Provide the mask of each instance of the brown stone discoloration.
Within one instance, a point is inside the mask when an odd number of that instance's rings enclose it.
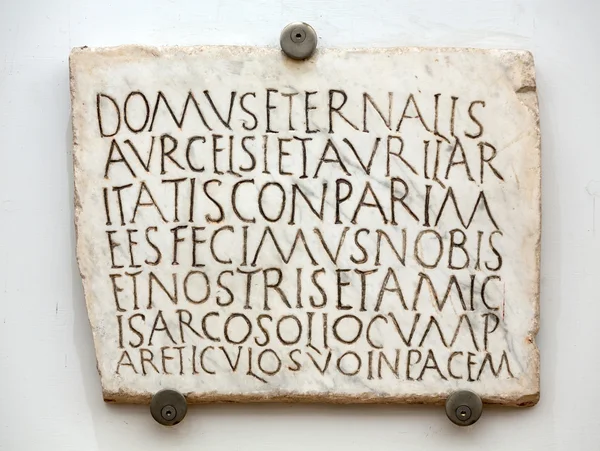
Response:
[[[320,403],[343,404],[414,404],[443,405],[450,393],[442,393],[424,396],[411,396],[393,397],[382,395],[365,394],[361,395],[347,395],[336,393],[319,394],[291,393],[277,393],[265,395],[254,395],[250,394],[236,395],[226,395],[211,393],[198,394],[192,393],[184,393],[188,404],[229,403],[284,402],[289,403]],[[539,393],[513,397],[489,397],[483,398],[483,402],[488,405],[499,405],[509,407],[533,407],[539,402]],[[104,392],[104,400],[108,403],[133,404],[149,404],[154,393],[118,392]]]

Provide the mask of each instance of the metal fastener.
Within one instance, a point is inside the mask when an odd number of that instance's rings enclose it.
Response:
[[[303,60],[309,58],[315,51],[317,44],[317,35],[314,29],[306,23],[302,22],[295,22],[287,25],[283,30],[280,37],[280,44],[283,51],[290,58],[298,60]]]
[[[150,410],[153,418],[159,423],[166,426],[171,426],[177,424],[183,420],[187,412],[187,403],[185,398],[180,392],[173,390],[165,389],[156,393],[153,397],[150,404]]]
[[[462,390],[453,393],[447,398],[445,406],[447,417],[454,423],[460,426],[466,426],[474,424],[481,416],[483,408],[483,404],[481,398],[474,392],[466,390]]]

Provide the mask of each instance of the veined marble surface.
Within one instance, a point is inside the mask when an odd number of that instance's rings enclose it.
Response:
[[[458,388],[474,390],[488,403],[531,406],[539,399],[539,355],[535,342],[539,317],[540,196],[540,142],[533,58],[529,52],[463,49],[318,50],[308,62],[289,61],[278,49],[228,47],[154,48],[128,46],[111,49],[76,49],[71,56],[77,250],[105,400],[119,402],[146,402],[162,387],[184,392],[189,402],[224,401],[439,402]]]

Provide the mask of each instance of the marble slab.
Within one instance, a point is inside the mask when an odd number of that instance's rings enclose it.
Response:
[[[128,46],[110,49],[75,49],[70,58],[74,148],[75,208],[78,259],[105,401],[145,403],[161,388],[177,389],[192,403],[219,401],[290,401],[440,403],[455,389],[473,389],[488,403],[529,407],[539,399],[539,355],[535,340],[539,323],[540,190],[540,140],[533,56],[525,51],[402,48],[363,50],[319,50],[308,62],[291,61],[277,49],[230,47],[157,48]]]

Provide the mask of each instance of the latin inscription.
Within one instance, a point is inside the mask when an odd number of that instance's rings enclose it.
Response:
[[[86,204],[79,204],[79,240],[79,259],[90,259],[81,272],[94,283],[85,289],[96,305],[92,318],[102,377],[143,395],[158,384],[178,388],[178,381],[201,400],[203,393],[226,399],[256,393],[358,400],[374,391],[385,400],[416,396],[426,401],[454,387],[471,388],[490,398],[501,397],[504,386],[509,402],[527,404],[536,396],[535,301],[537,278],[538,205],[531,192],[539,189],[523,154],[536,152],[537,134],[529,123],[516,124],[503,103],[509,95],[530,123],[534,122],[513,91],[503,93],[485,86],[470,90],[442,78],[444,66],[433,54],[430,67],[415,67],[415,79],[392,83],[334,71],[328,79],[282,73],[275,77],[247,81],[221,68],[222,76],[213,80],[189,75],[177,81],[159,74],[145,78],[123,69],[115,79],[77,93],[84,106],[86,143],[76,153],[77,189],[85,191]],[[517,139],[524,126],[533,136],[516,154],[507,137]],[[336,55],[325,56],[322,64],[334,66]],[[269,64],[285,64],[274,52]],[[127,84],[117,77],[123,73],[130,75]],[[530,380],[520,395],[514,390]]]

